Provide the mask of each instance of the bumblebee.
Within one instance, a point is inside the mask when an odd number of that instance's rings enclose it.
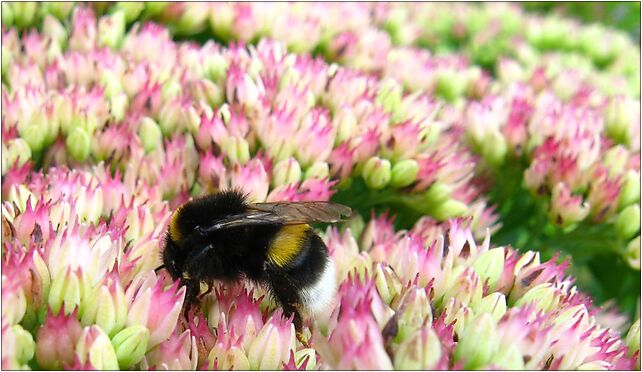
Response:
[[[324,309],[331,301],[336,290],[335,269],[324,243],[311,227],[309,223],[333,223],[350,214],[351,208],[330,202],[295,202],[249,203],[241,192],[234,190],[227,190],[190,201],[177,209],[171,217],[162,254],[163,265],[156,270],[165,268],[174,280],[180,280],[186,287],[186,313],[198,300],[202,282],[208,286],[207,294],[211,289],[214,281],[250,280],[264,287],[281,306],[287,316],[292,316],[297,333],[300,338],[302,327],[302,313],[313,314]]]

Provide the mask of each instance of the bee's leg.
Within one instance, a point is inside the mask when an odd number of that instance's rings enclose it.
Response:
[[[282,302],[282,306],[284,313],[287,317],[293,316],[293,323],[295,327],[296,336],[299,341],[304,347],[309,348],[310,346],[308,342],[303,335],[303,320],[301,315],[298,309],[298,303],[290,303]]]
[[[272,291],[273,294],[281,305],[285,316],[293,316],[293,323],[295,327],[296,335],[297,338],[306,348],[310,346],[303,336],[303,320],[299,310],[300,306],[298,291],[288,282],[277,277],[276,277],[271,281]]]
[[[189,311],[192,307],[197,301],[198,297],[197,297],[200,290],[200,285],[198,281],[185,279],[181,279],[181,284],[186,286],[186,292],[185,299],[183,305],[183,310],[184,318],[188,320]]]

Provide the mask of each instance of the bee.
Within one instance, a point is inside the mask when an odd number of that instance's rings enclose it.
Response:
[[[351,208],[336,203],[315,201],[299,202],[249,203],[244,194],[236,190],[227,190],[192,200],[178,208],[171,216],[162,257],[163,264],[157,271],[164,267],[174,280],[179,280],[186,288],[186,312],[198,301],[202,283],[209,287],[203,295],[210,292],[214,281],[228,282],[246,279],[263,286],[283,309],[285,316],[293,316],[293,321],[299,340],[302,332],[302,314],[313,314],[323,310],[331,302],[336,290],[335,269],[325,244],[312,228],[309,223],[334,223],[351,214]]]

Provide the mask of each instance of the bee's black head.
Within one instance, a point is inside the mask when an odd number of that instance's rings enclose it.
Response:
[[[182,251],[178,245],[169,237],[165,240],[165,246],[162,258],[164,267],[169,273],[174,280],[175,280],[181,277],[184,268],[185,256],[186,253]]]

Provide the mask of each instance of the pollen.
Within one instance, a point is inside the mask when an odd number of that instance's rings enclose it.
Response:
[[[268,259],[277,266],[284,267],[293,260],[300,251],[301,243],[310,226],[306,224],[300,224],[298,225],[287,225],[280,229],[273,239],[268,249]]]

